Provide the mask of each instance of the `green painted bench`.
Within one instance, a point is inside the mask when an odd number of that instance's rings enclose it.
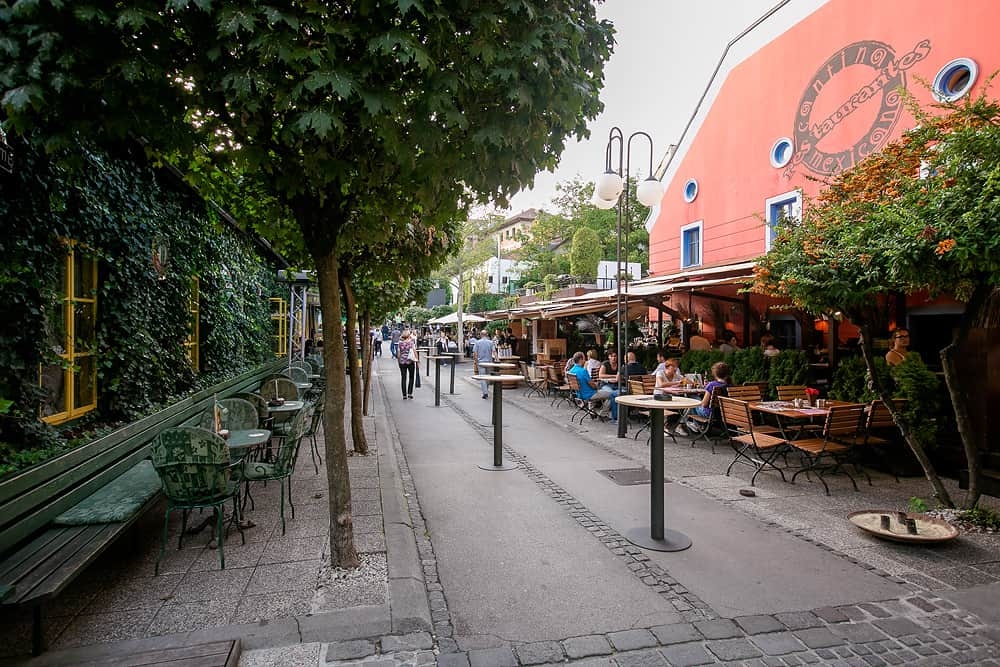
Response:
[[[70,451],[58,457],[0,479],[0,603],[33,609],[32,648],[36,655],[45,650],[45,605],[62,591],[161,497],[159,480],[148,459],[150,443],[164,429],[183,424],[210,407],[214,396],[223,397],[249,390],[255,392],[261,380],[286,362],[277,361],[202,391],[104,437]]]

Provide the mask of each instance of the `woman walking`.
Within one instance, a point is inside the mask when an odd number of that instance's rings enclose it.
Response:
[[[409,329],[405,329],[401,334],[398,346],[397,357],[401,375],[401,387],[403,399],[413,399],[412,393],[414,385],[414,380],[417,364],[417,352],[414,340]]]

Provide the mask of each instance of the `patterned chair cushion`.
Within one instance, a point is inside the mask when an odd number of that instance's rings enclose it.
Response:
[[[128,471],[95,492],[76,505],[54,519],[55,525],[70,526],[123,522],[132,517],[147,501],[161,490],[161,482],[150,460],[143,460]]]

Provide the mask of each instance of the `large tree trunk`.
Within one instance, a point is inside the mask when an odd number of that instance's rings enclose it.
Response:
[[[968,488],[963,507],[970,508],[975,507],[980,497],[980,459],[976,426],[970,414],[969,405],[973,398],[967,390],[967,383],[962,380],[964,374],[959,367],[960,352],[967,347],[970,329],[974,326],[982,326],[988,322],[992,308],[1000,307],[1000,298],[992,287],[978,285],[970,297],[952,342],[940,351],[940,356],[946,385],[955,415],[957,428],[961,438],[968,469]],[[983,375],[978,372],[974,377],[979,384],[975,388],[981,392]]]
[[[861,338],[861,350],[869,375],[873,380],[874,387],[880,398],[888,408],[905,441],[919,462],[933,490],[933,495],[943,507],[953,508],[954,504],[922,445],[916,438],[906,422],[902,419],[886,389],[878,380],[878,376],[874,367],[874,361],[871,351],[872,338],[870,325],[866,323],[860,326]]]
[[[342,339],[341,314],[342,310],[339,281],[339,260],[334,250],[316,258],[321,307],[324,314],[324,361],[327,385],[325,393],[324,427],[330,519],[330,562],[332,567],[357,569],[359,561],[353,538],[353,523],[351,509],[351,494],[344,427],[345,384],[344,379],[344,357],[340,347],[335,344]]]
[[[362,365],[362,388],[363,392],[362,411],[365,416],[370,414],[371,374],[372,365],[374,361],[374,347],[365,356]],[[372,331],[370,310],[365,309],[362,313],[362,331],[368,332]],[[373,340],[372,346],[375,344]]]
[[[368,447],[363,427],[362,402],[362,393],[360,371],[356,360],[359,354],[355,341],[360,341],[360,358],[364,360],[368,356],[369,342],[366,335],[357,335],[357,313],[356,300],[354,296],[349,277],[341,273],[340,281],[345,299],[346,309],[346,343],[348,351],[351,394],[350,412],[351,418],[351,428],[354,451],[359,455],[368,455]]]

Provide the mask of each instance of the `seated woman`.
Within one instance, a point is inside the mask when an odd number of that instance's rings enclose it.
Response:
[[[665,360],[655,373],[654,395],[665,393],[663,389],[670,387],[675,387],[680,385],[683,377],[678,368],[678,360],[672,358]]]
[[[712,416],[712,408],[711,404],[713,393],[726,396],[728,388],[731,383],[729,364],[722,362],[716,362],[711,368],[713,379],[707,383],[701,405],[694,408],[694,412],[701,417],[708,418]],[[707,423],[703,423],[688,419],[686,426],[689,431],[701,432],[707,427]]]
[[[592,378],[597,378],[599,374],[602,364],[595,349],[589,349],[586,354],[586,361],[584,365],[591,377]]]

